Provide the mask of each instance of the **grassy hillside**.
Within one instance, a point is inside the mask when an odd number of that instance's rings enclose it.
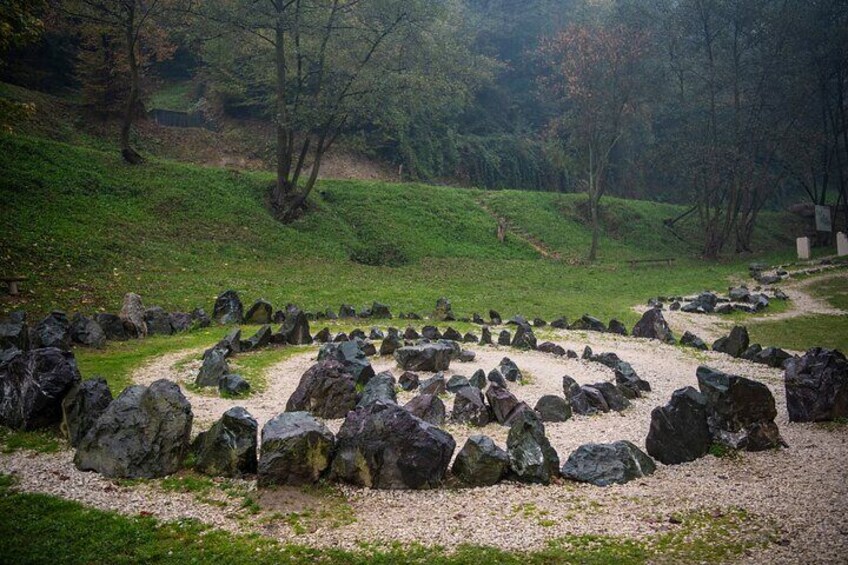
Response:
[[[468,314],[494,307],[508,314],[576,317],[585,312],[633,319],[628,306],[658,293],[680,293],[725,286],[729,275],[743,272],[738,263],[707,264],[695,258],[691,248],[663,232],[661,219],[679,211],[676,207],[609,199],[608,218],[619,218],[603,239],[601,264],[583,268],[543,259],[527,242],[510,234],[503,245],[496,240],[496,219],[478,203],[482,201],[569,258],[584,255],[588,246],[589,231],[580,219],[581,197],[519,192],[490,193],[456,188],[325,180],[316,190],[309,215],[290,226],[281,225],[270,216],[262,202],[272,176],[153,160],[139,168],[126,166],[114,152],[17,135],[0,135],[0,199],[3,203],[0,248],[4,272],[29,276],[20,299],[0,298],[0,311],[23,307],[37,314],[58,307],[73,311],[116,310],[125,291],[140,292],[148,303],[175,310],[210,305],[216,294],[230,287],[242,293],[245,302],[262,296],[281,306],[290,301],[309,309],[336,307],[342,302],[364,305],[378,299],[391,305],[394,311],[429,311],[440,294],[451,297],[458,312]],[[677,255],[678,267],[629,270],[623,259]],[[765,247],[780,245],[779,239],[771,237]]]

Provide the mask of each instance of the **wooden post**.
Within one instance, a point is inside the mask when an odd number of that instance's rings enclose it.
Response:
[[[497,235],[498,241],[502,243],[505,241],[506,231],[506,224],[503,219],[499,219],[498,224],[497,231]]]

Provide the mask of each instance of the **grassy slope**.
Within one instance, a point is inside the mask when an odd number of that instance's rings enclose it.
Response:
[[[628,308],[652,295],[678,293],[725,286],[729,275],[742,272],[739,264],[713,264],[697,261],[686,246],[662,234],[661,219],[678,208],[610,199],[610,207],[625,217],[642,218],[604,239],[603,262],[588,268],[541,260],[529,245],[510,236],[504,245],[495,241],[495,219],[476,204],[480,197],[511,202],[512,210],[524,210],[527,223],[555,248],[582,250],[588,245],[588,230],[568,216],[568,202],[574,215],[580,197],[508,192],[493,194],[453,188],[330,180],[320,184],[307,218],[287,227],[279,224],[267,212],[262,201],[271,176],[200,167],[154,160],[140,168],[128,167],[113,153],[18,135],[0,135],[0,196],[4,209],[0,222],[0,254],[6,271],[29,275],[21,300],[0,302],[0,311],[23,307],[37,314],[56,307],[71,310],[117,309],[124,292],[138,291],[148,302],[170,309],[209,308],[216,294],[229,287],[238,290],[246,302],[262,296],[281,306],[290,301],[312,310],[346,302],[361,305],[377,300],[390,304],[394,311],[429,311],[439,295],[448,295],[461,315],[494,307],[506,314],[576,317],[587,311],[606,318],[617,316],[633,321]],[[349,261],[351,252],[383,244],[400,250],[412,262],[399,268],[365,266]],[[669,254],[681,257],[675,269],[647,268],[631,271],[620,260]],[[550,213],[551,202],[565,207],[563,214]]]

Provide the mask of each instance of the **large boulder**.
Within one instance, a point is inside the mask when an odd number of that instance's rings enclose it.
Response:
[[[442,400],[437,396],[430,394],[420,394],[408,402],[404,407],[407,410],[415,416],[430,424],[437,426],[443,425],[445,421],[446,409]]]
[[[101,348],[105,346],[107,338],[105,333],[98,323],[91,319],[78,313],[72,317],[70,328],[70,335],[72,343],[94,348]]]
[[[286,309],[286,316],[278,334],[280,343],[285,343],[291,345],[307,345],[313,342],[310,332],[309,323],[306,314],[301,310],[293,305]]]
[[[331,419],[344,418],[349,411],[354,409],[358,401],[355,378],[346,369],[342,363],[334,359],[326,359],[314,365],[303,374],[297,387],[286,404],[286,411],[291,412],[307,411],[320,418]]]
[[[487,381],[486,372],[482,369],[477,369],[469,380],[470,385],[482,390],[486,387]]]
[[[433,372],[441,371],[449,369],[451,358],[453,351],[451,347],[443,344],[425,344],[425,345],[401,347],[394,352],[394,356],[399,366],[403,369],[408,371]]]
[[[578,383],[574,379],[566,375],[562,377],[564,397],[569,403],[573,413],[581,415],[588,415],[595,412],[584,391]]]
[[[764,384],[739,376],[722,373],[703,366],[698,368],[697,375],[700,390],[707,400],[708,423],[714,440],[731,448],[758,451],[778,447],[784,444],[774,420],[777,414],[774,397],[769,389]]]
[[[490,486],[496,484],[503,478],[509,467],[509,457],[507,452],[497,446],[491,438],[481,435],[471,435],[457,455],[452,467],[453,474],[463,483],[470,486]]]
[[[766,365],[773,368],[783,368],[786,361],[793,358],[793,356],[787,352],[777,347],[766,347],[756,354],[754,358],[754,362]]]
[[[512,415],[519,407],[522,403],[507,389],[494,383],[492,383],[486,391],[485,395],[488,402],[498,423],[505,425],[509,420]]]
[[[442,339],[453,341],[462,342],[463,338],[462,334],[453,328],[449,326],[442,335]]]
[[[62,413],[62,431],[73,447],[78,446],[82,439],[112,402],[113,398],[111,391],[105,379],[99,378],[94,378],[80,382],[74,383],[61,403]]]
[[[526,324],[519,324],[515,332],[511,345],[515,348],[529,350],[535,350],[537,347],[537,339],[530,325],[525,323]]]
[[[587,314],[584,314],[583,316],[570,325],[570,329],[577,331],[585,331],[606,332],[606,325],[598,319]]]
[[[538,346],[538,351],[551,354],[557,356],[564,357],[566,354],[566,350],[562,346],[555,344],[551,342],[544,342]]]
[[[498,368],[500,372],[507,381],[513,382],[517,382],[521,381],[523,377],[521,372],[515,363],[507,357],[504,357],[501,361]]]
[[[261,454],[258,463],[258,486],[263,487],[273,485],[306,485],[316,483],[328,467],[335,443],[335,439],[331,431],[321,422],[306,412],[285,412],[268,421],[262,428]]]
[[[448,433],[418,418],[400,406],[378,402],[367,407],[358,408],[348,414],[337,436],[336,452],[331,465],[330,478],[355,485],[381,489],[420,489],[437,487],[442,483],[456,445],[454,440]]]
[[[660,309],[652,308],[645,312],[640,320],[633,328],[632,333],[633,337],[639,337],[658,340],[667,343],[674,343],[675,341],[672,333]]]
[[[272,340],[273,332],[270,325],[264,325],[250,338],[239,343],[239,350],[244,352],[257,350],[270,344]]]
[[[417,389],[419,386],[420,381],[419,376],[415,373],[407,371],[400,376],[398,382],[401,389],[408,392]]]
[[[491,331],[489,327],[484,325],[481,329],[481,336],[479,342],[480,345],[492,345],[493,341]]]
[[[225,375],[231,373],[226,358],[226,350],[216,347],[205,352],[202,364],[195,381],[196,386],[205,387],[218,386],[219,380]]]
[[[319,351],[318,361],[321,361],[330,359],[335,360],[342,364],[344,371],[350,374],[355,380],[356,384],[363,386],[375,375],[375,371],[358,341],[345,341],[323,345]]]
[[[371,317],[378,319],[391,319],[392,315],[388,306],[384,304],[378,302],[374,302],[371,309]]]
[[[222,397],[238,397],[246,395],[250,392],[251,388],[249,382],[244,379],[241,375],[235,374],[227,374],[219,378],[218,387],[219,392]]]
[[[157,306],[153,306],[145,309],[144,317],[145,323],[147,327],[148,335],[172,335],[174,332],[170,322],[169,314],[163,309]]]
[[[848,417],[848,361],[840,351],[822,348],[812,348],[802,357],[789,360],[785,366],[784,382],[786,393],[787,408],[790,420],[794,422],[805,422],[828,421]]]
[[[601,392],[606,403],[610,410],[620,412],[626,409],[630,406],[630,402],[624,395],[618,387],[612,383],[608,382],[599,382],[591,385],[593,388]]]
[[[391,333],[382,340],[379,350],[380,357],[381,356],[393,355],[397,349],[401,348],[404,344],[403,341],[397,333]]]
[[[182,312],[170,312],[168,315],[170,325],[172,329],[173,333],[180,333],[189,331],[196,326],[196,321],[190,313]]]
[[[121,310],[118,316],[124,321],[124,326],[131,337],[142,338],[148,335],[147,327],[144,318],[145,309],[141,298],[138,294],[132,293],[127,293],[124,297]]]
[[[452,311],[452,306],[449,299],[443,297],[438,299],[436,305],[434,313],[434,319],[440,321],[455,321],[455,317]]]
[[[32,348],[57,348],[63,350],[70,350],[71,344],[70,327],[70,323],[65,313],[60,311],[54,311],[38,323],[33,330],[32,335]]]
[[[13,349],[5,361],[0,366],[0,425],[19,430],[31,430],[53,426],[61,421],[62,415],[61,403],[70,389],[81,380],[73,354],[56,348],[41,348],[23,352]]]
[[[126,388],[109,406],[81,441],[74,459],[76,467],[84,471],[95,471],[108,477],[123,478],[154,478],[168,475],[178,471],[188,450],[193,416],[190,404],[175,383],[163,379],[154,382],[148,387],[137,385]]]
[[[610,408],[603,393],[593,385],[583,385],[580,387],[593,412],[599,412],[606,413],[610,411]]]
[[[565,478],[598,486],[608,486],[612,484],[623,484],[635,479],[652,474],[656,469],[656,465],[650,457],[629,441],[619,441],[608,444],[601,444],[591,443],[582,445],[572,452],[560,471]]]
[[[557,476],[559,468],[559,459],[557,453],[550,444],[545,434],[544,424],[533,411],[528,410],[522,412],[511,425],[507,440],[507,451],[509,458],[510,468],[519,481],[531,483],[549,484],[552,478]]]
[[[478,388],[473,386],[467,386],[457,391],[455,396],[451,415],[451,419],[456,423],[467,424],[478,427],[482,427],[488,424],[490,420],[489,408],[486,405],[482,391]]]
[[[241,352],[241,328],[233,328],[226,334],[224,338],[215,345],[214,348],[222,350],[227,358],[233,355]]]
[[[233,290],[228,290],[218,296],[214,304],[212,319],[219,324],[227,325],[228,324],[238,324],[243,322],[243,306],[238,294]]]
[[[28,325],[27,325],[25,316],[20,316],[16,318],[11,318],[0,321],[0,351],[13,348],[23,351],[30,349],[30,334]]]
[[[711,439],[707,418],[707,407],[706,398],[693,387],[686,387],[673,392],[670,402],[663,407],[655,407],[651,413],[651,421],[646,443],[647,453],[664,464],[670,465],[693,461],[705,455],[709,450]]]
[[[507,330],[502,330],[499,334],[497,344],[503,346],[507,346],[511,345],[511,333]]]
[[[461,389],[465,387],[470,386],[470,382],[466,377],[459,375],[453,375],[447,380],[446,385],[446,390],[451,393],[456,393]]]
[[[741,357],[749,347],[750,341],[747,329],[743,326],[735,326],[729,335],[718,340],[713,345],[713,350],[724,353],[737,358]]]
[[[362,394],[357,406],[367,406],[376,402],[395,403],[397,402],[395,387],[396,383],[395,379],[391,372],[381,372],[367,382],[362,391]]]
[[[436,326],[427,325],[422,328],[421,337],[427,340],[435,341],[443,338],[442,334]]]
[[[538,400],[534,409],[539,415],[543,422],[564,422],[571,418],[572,414],[572,409],[570,403],[562,397],[554,395],[544,395]]]
[[[422,394],[426,394],[439,395],[445,393],[447,389],[446,381],[442,373],[438,373],[427,379],[421,380],[419,383],[419,389]]]
[[[244,323],[249,324],[261,325],[270,324],[273,322],[273,314],[274,310],[272,304],[264,299],[260,299],[255,302],[248,310],[244,317]]]
[[[700,338],[694,334],[687,330],[682,336],[680,341],[681,345],[705,351],[708,350],[707,344]]]
[[[616,383],[623,393],[629,398],[639,398],[643,392],[651,392],[651,387],[649,382],[641,378],[636,372],[630,364],[624,361],[621,361],[614,366],[614,372]]]
[[[212,476],[237,477],[257,472],[257,441],[258,423],[243,407],[233,407],[226,411],[219,420],[212,425],[209,430],[199,433],[191,446],[195,457],[194,470]]]

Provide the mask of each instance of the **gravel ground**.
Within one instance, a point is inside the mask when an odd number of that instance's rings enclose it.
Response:
[[[547,434],[563,463],[570,452],[583,443],[628,439],[643,449],[653,407],[665,404],[674,390],[688,385],[697,386],[695,371],[702,364],[765,382],[776,396],[779,429],[790,448],[760,453],[745,453],[734,459],[707,456],[691,464],[660,466],[654,475],[625,485],[602,488],[562,481],[551,486],[532,486],[507,483],[476,489],[448,488],[432,491],[378,491],[341,487],[357,518],[352,524],[296,536],[283,522],[261,526],[261,533],[304,544],[353,548],[361,541],[397,541],[440,545],[449,548],[466,542],[515,550],[540,548],[548,540],[571,534],[608,534],[639,538],[681,527],[668,521],[672,514],[688,511],[742,509],[754,516],[756,525],[772,532],[778,542],[743,557],[743,561],[758,563],[823,563],[848,562],[848,484],[845,465],[848,460],[848,427],[827,428],[817,425],[788,423],[781,372],[712,352],[700,352],[638,339],[586,332],[559,331],[553,341],[580,352],[588,344],[596,353],[614,351],[652,385],[653,391],[623,412],[573,418],[567,422],[546,425]],[[192,517],[229,530],[252,529],[251,523],[231,518],[232,510],[201,503],[189,495],[164,492],[154,485],[123,487],[94,474],[74,470],[70,451],[46,456],[20,452],[0,456],[0,472],[16,474],[22,490],[45,492],[101,508],[128,513],[148,512],[164,519]],[[599,364],[497,347],[477,347],[477,359],[471,363],[454,363],[446,376],[456,373],[469,376],[477,369],[491,370],[507,355],[529,376],[527,385],[510,384],[515,395],[533,405],[543,394],[562,394],[561,379],[566,373],[583,385],[614,378],[611,370]],[[244,405],[262,425],[282,410],[302,375],[314,362],[315,350],[307,350],[269,369],[267,390],[246,400],[232,401],[185,391],[194,409],[197,434],[232,405]],[[190,381],[196,367],[172,368],[187,352],[157,358],[135,374],[135,382],[148,383],[160,378]],[[460,449],[469,435],[484,432],[504,447],[507,429],[493,423],[483,429],[446,425]],[[392,370],[397,377],[401,372],[391,359],[373,359],[375,371]],[[342,420],[326,422],[336,432]],[[413,394],[401,393],[398,401],[405,403]],[[452,396],[444,400],[450,412]]]

